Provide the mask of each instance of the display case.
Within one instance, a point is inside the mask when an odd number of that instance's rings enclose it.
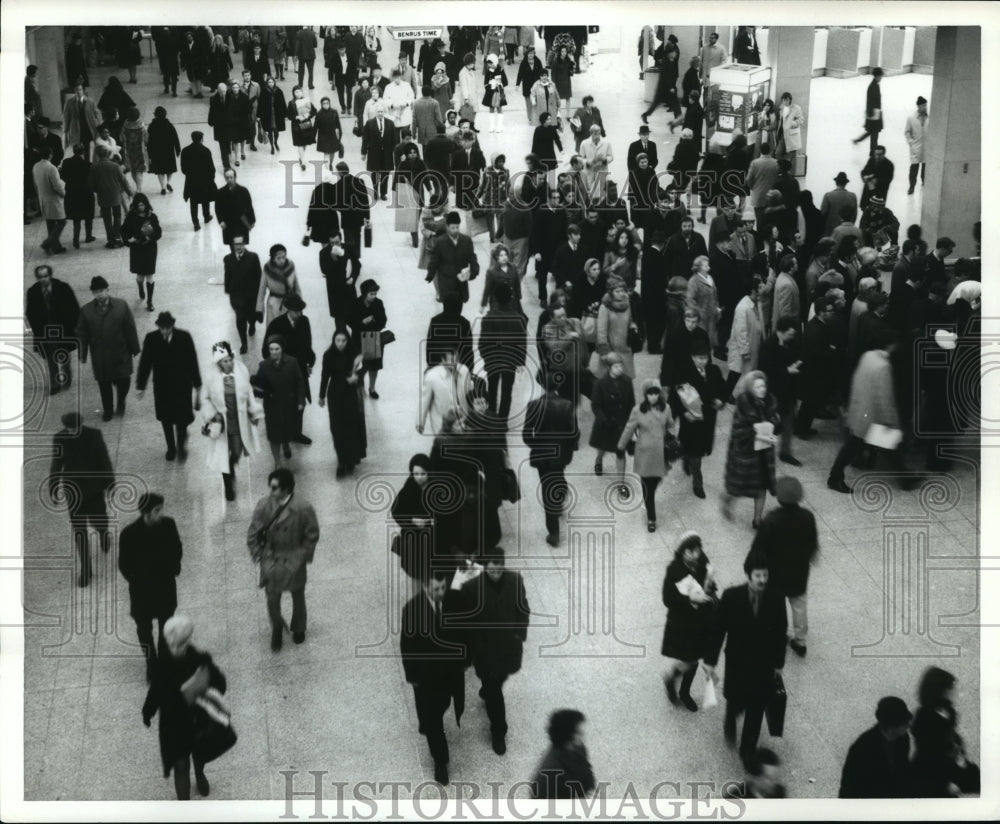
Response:
[[[769,67],[739,64],[728,64],[711,69],[706,111],[706,136],[723,145],[730,145],[734,131],[741,131],[752,145],[755,141],[760,115],[764,101],[769,98],[772,72]]]

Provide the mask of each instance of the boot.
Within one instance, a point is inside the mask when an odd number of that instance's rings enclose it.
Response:
[[[144,287],[144,282],[141,278],[137,280],[138,292],[140,300],[146,299],[146,295]]]
[[[151,312],[154,311],[153,299],[153,295],[155,287],[155,283],[149,283],[147,287],[147,310]]]
[[[202,765],[194,764],[194,768],[196,784],[199,794],[203,797],[208,796],[210,791],[210,785],[204,773],[204,769]]]
[[[222,477],[224,483],[225,497],[227,501],[231,501],[235,500],[234,478],[233,474],[223,473]]]
[[[78,586],[82,588],[87,587],[92,577],[89,553],[89,548],[86,543],[88,539],[85,535],[82,542],[78,546],[78,553],[81,569],[81,573],[78,582]]]
[[[697,711],[698,707],[690,694],[690,689],[696,674],[696,668],[692,668],[683,675],[680,688],[679,695],[680,703],[690,711]]]
[[[493,112],[489,112],[489,133],[495,133],[496,129],[496,114]]]
[[[496,118],[497,116],[497,120],[496,133],[503,133],[503,112],[498,112]]]

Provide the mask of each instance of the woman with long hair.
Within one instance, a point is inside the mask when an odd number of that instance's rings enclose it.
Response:
[[[224,41],[221,34],[215,34],[208,57],[209,86],[216,86],[220,83],[228,83],[229,75],[233,68],[233,64],[228,45]]]
[[[634,471],[640,478],[643,498],[647,516],[647,530],[652,533],[656,531],[655,494],[658,486],[668,470],[664,457],[664,443],[666,432],[672,425],[672,419],[663,390],[655,379],[648,379],[642,382],[641,402],[633,408],[617,445],[619,451],[625,451],[634,437]],[[622,483],[620,487],[621,498],[627,499],[630,494],[628,486]]]
[[[778,125],[778,115],[773,100],[767,98],[762,105],[758,124],[756,144],[756,153],[759,157],[761,146],[765,143],[769,145],[773,157],[776,150],[777,143],[776,136]]]
[[[136,104],[124,89],[119,79],[115,76],[111,76],[107,79],[105,87],[97,104],[97,109],[101,112],[101,122],[111,122],[117,119],[118,113],[127,112]],[[114,130],[111,130],[113,136],[117,137]]]
[[[154,279],[156,268],[158,241],[162,235],[160,224],[153,211],[147,196],[140,192],[134,196],[128,212],[122,223],[121,233],[123,242],[130,248],[130,271],[136,276],[139,298],[147,300],[147,311],[154,312],[153,295],[155,284]]]
[[[316,131],[314,119],[317,113],[315,107],[305,95],[301,86],[297,85],[292,88],[292,97],[287,106],[286,115],[291,127],[292,141],[297,150],[301,170],[305,170],[305,157],[306,147],[312,145],[316,142]]]
[[[330,346],[323,355],[318,404],[322,408],[328,404],[330,429],[337,458],[336,478],[341,478],[351,473],[360,461],[366,456],[367,438],[364,407],[362,393],[362,358],[346,329],[338,328],[334,333]]]
[[[495,242],[498,236],[503,233],[502,220],[503,207],[508,195],[510,174],[506,167],[506,156],[500,152],[496,152],[492,155],[489,167],[484,170],[476,196],[477,201],[485,214],[491,244]]]
[[[283,91],[276,84],[275,78],[268,76],[264,83],[258,108],[258,117],[262,129],[267,135],[272,155],[279,149],[278,138],[280,132],[285,130],[286,112],[287,108]]]
[[[242,456],[260,451],[257,425],[264,416],[263,407],[253,391],[248,370],[242,362],[235,359],[231,346],[226,340],[213,345],[211,358],[216,368],[207,371],[202,389],[201,413],[205,427],[203,431],[209,436],[209,446],[206,463],[210,468],[222,474],[226,500],[235,500],[235,469]]]
[[[195,648],[191,642],[193,623],[187,616],[175,614],[164,623],[157,664],[142,710],[143,723],[149,728],[153,716],[159,712],[159,743],[165,778],[173,772],[177,800],[190,800],[191,792],[190,769],[193,760],[197,790],[201,796],[209,796],[210,786],[204,772],[204,765],[193,757],[198,713],[203,712],[196,702],[210,689],[224,694],[227,686],[226,678],[214,663],[210,655]]]
[[[609,249],[605,254],[603,265],[604,274],[609,278],[618,277],[624,281],[629,291],[633,290],[636,285],[639,253],[633,232],[628,227],[624,227],[615,233]]]
[[[697,671],[697,665],[703,654],[710,635],[717,589],[711,564],[703,550],[701,537],[694,531],[687,531],[682,535],[671,561],[667,566],[662,587],[662,601],[668,612],[660,654],[668,659],[668,667],[663,677],[668,698],[674,706],[679,703],[692,712],[699,708],[689,693]],[[679,693],[676,682],[679,675],[681,679]]]
[[[766,374],[754,369],[743,376],[733,392],[736,404],[732,425],[725,469],[725,491],[722,504],[722,514],[728,520],[732,520],[732,499],[737,496],[754,498],[754,516],[752,524],[755,529],[759,526],[768,492],[775,495],[775,444],[779,441],[773,430],[781,422],[776,399],[768,391]]]
[[[560,109],[566,114],[560,114],[560,118],[568,121],[570,117],[570,110],[572,99],[572,76],[576,70],[576,63],[567,46],[562,45],[557,50],[549,68],[552,80],[558,93]]]

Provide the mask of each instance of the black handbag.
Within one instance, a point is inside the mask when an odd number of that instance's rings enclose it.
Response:
[[[775,690],[765,707],[765,714],[770,737],[782,737],[783,733],[787,703],[787,695],[781,674],[775,674]]]
[[[642,335],[637,329],[630,327],[628,333],[627,340],[630,350],[634,353],[642,352],[643,344],[643,339]]]
[[[513,468],[505,468],[503,472],[503,477],[502,481],[503,491],[502,495],[503,499],[514,504],[520,500],[521,495],[516,472]]]
[[[214,690],[210,690],[193,708],[194,718],[194,733],[192,741],[191,754],[196,764],[204,764],[212,762],[231,749],[236,744],[238,737],[230,722],[229,712]]]
[[[364,248],[371,248],[372,244],[372,229],[370,226],[366,226],[363,231],[364,233]]]
[[[684,456],[684,449],[679,439],[668,430],[664,435],[663,450],[664,460],[668,465],[680,459]]]
[[[380,334],[380,341],[382,348],[396,340],[395,334],[390,330],[382,330]]]

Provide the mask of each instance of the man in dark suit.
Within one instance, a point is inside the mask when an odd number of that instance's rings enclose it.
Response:
[[[726,662],[724,694],[727,702],[724,723],[724,735],[729,746],[735,745],[737,715],[745,713],[739,752],[746,762],[756,750],[765,708],[775,694],[776,683],[785,663],[787,620],[783,596],[775,587],[769,585],[769,561],[763,554],[751,551],[743,564],[749,583],[726,589],[722,595],[704,661],[712,678],[725,639]]]
[[[872,69],[872,79],[866,90],[866,110],[864,132],[852,142],[856,144],[868,137],[870,142],[870,155],[874,154],[877,146],[879,134],[883,127],[881,94],[880,83],[884,73],[879,67]]]
[[[294,42],[291,46],[298,63],[298,85],[304,88],[303,83],[307,70],[308,72],[308,86],[310,90],[314,89],[313,80],[316,50],[318,43],[316,35],[312,28],[308,26],[303,26],[295,34]]]
[[[466,581],[461,590],[466,612],[470,617],[463,622],[468,631],[471,655],[476,673],[482,684],[479,694],[485,702],[490,725],[494,752],[502,756],[506,751],[505,737],[507,732],[506,713],[503,686],[508,677],[520,670],[530,616],[530,610],[521,573],[505,568],[505,553],[501,546],[487,551],[484,557],[485,571],[474,579]]]
[[[475,194],[479,187],[482,174],[486,167],[485,159],[481,150],[475,146],[475,135],[468,131],[461,136],[461,146],[452,153],[451,164],[451,177],[455,192],[455,202],[458,209],[471,210],[476,206]]]
[[[227,83],[221,81],[217,87],[216,92],[210,96],[209,102],[208,123],[213,129],[213,138],[218,143],[224,171],[231,169],[231,156],[233,149],[232,143],[233,135],[239,127],[238,119],[240,106],[236,95],[231,94]]]
[[[473,334],[470,322],[461,314],[462,302],[457,292],[442,297],[443,311],[431,318],[426,335],[425,354],[428,367],[438,364],[447,352],[454,352],[456,362],[465,366],[471,374],[474,366]]]
[[[357,65],[355,60],[347,51],[346,41],[336,40],[336,51],[331,57],[333,77],[338,96],[340,113],[345,115],[350,111],[351,92],[357,80]]]
[[[334,181],[324,173],[324,180],[314,188],[310,200],[306,225],[308,238],[314,242],[325,243],[332,237],[338,235],[340,230],[340,222],[337,210],[338,206],[336,199],[337,191]]]
[[[603,263],[607,242],[608,227],[601,219],[600,212],[589,204],[585,210],[585,219],[580,226],[580,246],[584,256],[584,260],[594,258]]]
[[[193,142],[182,150],[180,156],[180,170],[185,176],[183,195],[184,200],[189,201],[192,223],[196,231],[201,228],[198,218],[198,205],[201,204],[203,217],[206,224],[212,220],[211,204],[215,199],[217,188],[214,180],[216,172],[210,149],[203,144],[203,132],[193,131],[191,137]]]
[[[807,439],[817,432],[812,427],[813,420],[830,407],[839,406],[841,394],[839,375],[844,374],[846,353],[841,342],[841,325],[837,315],[836,302],[831,296],[825,295],[815,301],[816,315],[804,325],[801,352],[802,363],[798,380],[799,396],[802,402],[797,413],[794,434],[801,439]],[[838,376],[837,380],[831,380],[831,376]]]
[[[107,553],[109,549],[108,519],[105,501],[105,495],[115,482],[111,461],[101,431],[82,425],[82,416],[76,412],[68,412],[60,418],[64,428],[53,437],[53,454],[48,481],[50,497],[57,503],[67,502],[73,539],[79,559],[81,570],[78,585],[86,588],[91,578],[88,525],[97,531],[102,551]]]
[[[469,300],[468,282],[478,276],[479,266],[471,237],[460,233],[461,218],[459,214],[453,211],[448,214],[446,220],[446,233],[435,241],[430,253],[426,281],[432,283],[436,277],[439,296],[442,302],[450,295],[457,295],[463,304]]]
[[[647,344],[648,354],[662,354],[663,339],[666,328],[666,291],[669,278],[667,272],[667,261],[665,255],[666,236],[658,230],[653,233],[650,247],[643,252],[641,262],[642,277],[640,282],[642,306],[644,315]]]
[[[556,287],[571,290],[573,285],[582,275],[587,258],[581,246],[581,234],[580,227],[575,224],[568,224],[566,234],[566,242],[557,247],[552,257],[551,268]]]
[[[658,158],[657,147],[654,141],[649,139],[650,129],[646,124],[639,127],[639,139],[631,143],[628,148],[627,157],[627,170],[630,172],[638,167],[637,158],[639,154],[645,154],[649,162],[649,168],[655,169],[658,163]]]
[[[878,197],[886,201],[889,187],[894,177],[894,164],[887,158],[885,147],[880,145],[875,147],[873,153],[862,170],[861,176],[865,184],[860,200],[862,211],[871,197]]]
[[[559,543],[560,519],[567,492],[567,484],[564,472],[578,446],[579,432],[573,402],[560,396],[557,390],[558,383],[556,375],[548,375],[546,394],[530,401],[527,407],[522,438],[530,450],[530,465],[538,471],[547,532],[546,542],[555,548]]]
[[[534,273],[537,280],[539,301],[542,306],[546,306],[548,298],[547,285],[548,275],[554,259],[555,251],[559,246],[562,238],[568,235],[566,212],[559,205],[559,193],[554,189],[547,192],[548,202],[534,214],[529,242],[529,254],[534,260]],[[557,282],[554,288],[561,288],[561,284]]]
[[[246,354],[248,350],[247,335],[254,336],[256,327],[256,303],[262,271],[258,254],[246,250],[245,238],[241,235],[234,235],[232,245],[232,252],[224,257],[224,292],[229,295],[230,304],[235,313],[236,325],[241,344],[240,354]]]
[[[406,603],[402,611],[400,649],[406,681],[413,685],[415,704],[420,732],[426,737],[434,763],[435,780],[442,785],[448,785],[449,749],[443,726],[444,715],[454,699],[456,719],[459,723],[464,707],[465,671],[467,654],[463,631],[449,618],[461,609],[458,592],[472,575],[461,569],[457,570],[449,588],[446,571],[438,569],[432,571],[429,579],[417,594]]]
[[[436,135],[430,139],[424,148],[424,159],[428,170],[434,173],[428,178],[435,189],[435,194],[447,190],[451,180],[451,168],[452,156],[455,151],[454,143],[445,133],[445,127],[442,123],[436,127]]]
[[[361,158],[367,159],[366,168],[372,175],[373,187],[377,197],[382,200],[387,200],[386,194],[389,175],[394,167],[394,158],[393,151],[397,143],[396,127],[392,121],[385,117],[385,106],[380,102],[374,107],[374,116],[363,126],[362,135]]]
[[[693,262],[699,256],[708,256],[708,250],[703,237],[694,231],[694,220],[689,216],[682,217],[680,230],[667,240],[664,252],[667,263],[668,277],[679,276],[687,279],[691,278]]]
[[[186,458],[187,428],[194,419],[192,408],[192,392],[195,410],[200,409],[199,391],[202,383],[193,341],[188,331],[175,328],[175,320],[170,312],[160,312],[156,322],[157,330],[146,334],[141,352],[136,380],[136,397],[141,400],[149,377],[152,372],[155,414],[162,427],[167,445],[166,460],[171,462],[175,457]]]
[[[360,259],[362,244],[362,228],[369,228],[371,202],[368,190],[363,181],[351,174],[347,162],[339,161],[335,167],[340,177],[335,184],[335,194],[334,201],[340,211],[340,223],[344,238],[344,244],[356,250]]]
[[[37,122],[36,149],[46,145],[51,149],[52,153],[49,159],[52,164],[58,167],[62,161],[64,156],[64,152],[62,140],[57,135],[53,134],[49,131],[50,123],[49,119],[45,117],[40,117]]]
[[[231,247],[234,237],[241,236],[247,243],[250,238],[250,232],[255,225],[256,218],[249,190],[236,182],[236,171],[228,168],[224,174],[225,186],[219,190],[216,196],[216,213],[222,233],[223,242]]]
[[[55,394],[71,385],[72,378],[69,353],[77,347],[74,338],[80,310],[74,291],[69,284],[54,278],[52,268],[45,263],[34,269],[36,282],[27,290],[25,315],[33,334],[35,350],[45,358],[49,373],[50,394]]]
[[[912,715],[903,700],[894,696],[887,696],[879,700],[875,715],[877,724],[860,735],[849,748],[844,764],[839,794],[839,798],[905,798],[915,796],[914,789],[909,778],[910,742],[908,732]]]
[[[285,354],[294,357],[302,371],[302,379],[304,386],[305,400],[311,403],[311,392],[309,384],[309,378],[316,360],[316,355],[312,348],[312,337],[310,320],[303,314],[306,304],[296,293],[289,293],[285,299],[284,304],[286,312],[276,317],[268,325],[264,339],[265,343],[262,349],[262,358],[266,359],[268,355],[267,341],[274,335],[280,335],[286,341]],[[302,433],[303,408],[298,410],[298,421],[296,442],[306,445],[312,444],[311,439]]]
[[[175,521],[163,515],[164,497],[156,493],[146,493],[140,501],[140,517],[123,529],[119,539],[118,567],[129,586],[130,612],[136,625],[137,635],[146,656],[146,681],[151,682],[157,658],[152,629],[153,620],[157,620],[159,637],[162,644],[164,623],[175,613],[177,605],[176,577],[181,573],[182,545]]]

